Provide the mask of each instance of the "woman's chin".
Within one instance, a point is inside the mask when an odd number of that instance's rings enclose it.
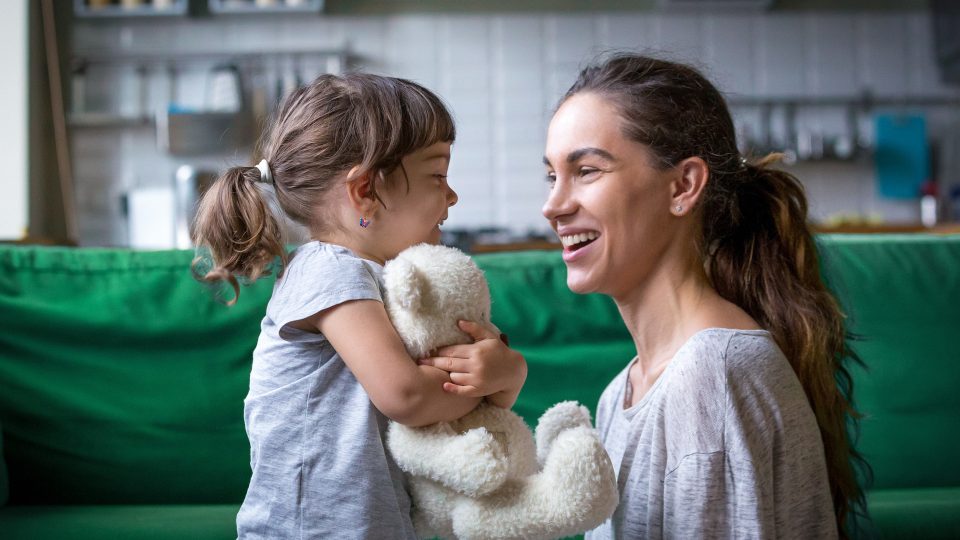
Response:
[[[589,281],[587,277],[578,272],[572,271],[568,268],[567,283],[568,288],[573,292],[579,294],[586,294],[596,292],[596,286]]]

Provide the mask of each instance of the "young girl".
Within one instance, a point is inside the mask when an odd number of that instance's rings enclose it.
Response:
[[[410,426],[456,419],[473,409],[484,396],[497,405],[511,407],[526,377],[526,364],[521,355],[506,347],[490,329],[464,321],[460,326],[476,343],[442,350],[430,362],[447,370],[418,363],[407,354],[382,305],[381,266],[411,244],[440,241],[440,226],[458,197],[447,183],[447,171],[455,130],[451,116],[436,95],[411,81],[365,74],[341,76],[325,75],[287,98],[265,142],[264,160],[254,167],[236,167],[227,171],[203,196],[194,230],[196,244],[209,248],[214,264],[204,279],[229,281],[238,295],[237,277],[252,281],[268,273],[278,258],[281,265],[254,354],[249,393],[245,401],[245,424],[251,447],[252,478],[237,520],[239,538],[415,538],[403,476],[385,449],[384,436],[388,418]],[[279,219],[272,215],[265,194],[272,189],[282,212],[308,229],[313,240],[286,257]]]

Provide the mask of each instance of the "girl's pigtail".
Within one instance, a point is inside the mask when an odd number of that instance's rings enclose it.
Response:
[[[848,428],[855,431],[860,414],[853,408],[853,382],[844,360],[861,361],[848,346],[843,312],[822,280],[814,237],[807,222],[807,201],[802,185],[792,174],[767,167],[782,157],[772,153],[754,164],[743,162],[733,176],[715,184],[716,193],[704,207],[703,244],[707,273],[719,294],[744,309],[763,327],[769,330],[795,371],[812,406],[821,431],[835,508],[841,535],[845,532],[845,519],[852,510],[865,508],[863,491],[858,482],[852,461],[869,474],[868,465],[852,445]]]
[[[269,274],[279,257],[280,264],[278,274],[282,273],[287,258],[280,224],[272,212],[262,188],[259,184],[261,172],[255,167],[235,167],[228,170],[209,188],[200,201],[192,232],[193,242],[197,246],[210,252],[194,259],[192,267],[195,276],[200,280],[213,283],[227,281],[233,289],[234,297],[227,305],[234,305],[240,294],[239,281],[250,282]]]

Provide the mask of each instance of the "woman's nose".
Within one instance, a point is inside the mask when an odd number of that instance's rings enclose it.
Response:
[[[561,216],[566,215],[572,212],[575,205],[569,191],[564,184],[558,179],[552,186],[547,199],[542,208],[542,213],[547,220],[553,220]]]

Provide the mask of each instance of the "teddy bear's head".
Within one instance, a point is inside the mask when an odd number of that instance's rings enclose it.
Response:
[[[385,265],[383,274],[386,289],[385,300],[386,310],[412,358],[422,358],[438,347],[471,342],[469,338],[457,326],[459,319],[490,325],[490,296],[487,282],[482,272],[469,256],[454,248],[436,245],[420,244],[406,249]]]

